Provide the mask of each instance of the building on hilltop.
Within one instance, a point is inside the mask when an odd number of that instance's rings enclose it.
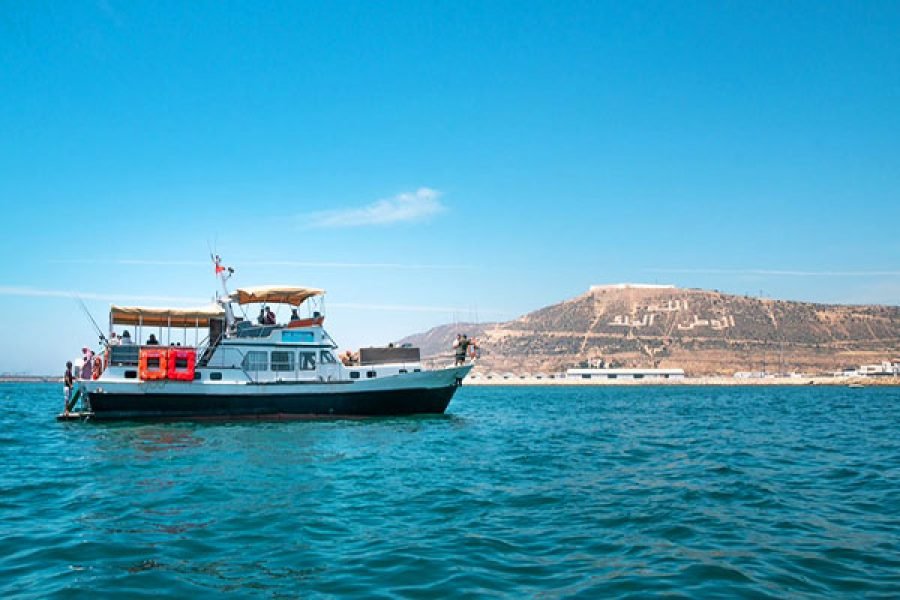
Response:
[[[591,285],[589,292],[612,290],[635,289],[647,289],[656,290],[663,289],[672,290],[676,289],[676,285],[666,284],[653,284],[631,283],[620,283],[616,284]]]

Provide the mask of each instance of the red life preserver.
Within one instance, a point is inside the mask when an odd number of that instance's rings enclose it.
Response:
[[[167,376],[169,380],[188,381],[193,381],[195,376],[196,354],[196,350],[192,348],[170,348],[168,351],[167,364]]]
[[[141,348],[139,352],[139,376],[141,380],[159,380],[167,378],[167,358],[168,350],[164,348]]]

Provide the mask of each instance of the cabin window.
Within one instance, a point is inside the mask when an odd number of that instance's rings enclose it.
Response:
[[[316,356],[314,352],[299,352],[299,370],[316,370]]]
[[[591,375],[589,374],[582,374],[582,379],[590,379],[591,377]]]
[[[200,380],[201,378],[201,372],[199,371],[195,371],[194,374],[194,380]]]
[[[124,373],[124,377],[128,379],[133,379],[137,378],[137,371],[133,370],[126,370]]]
[[[642,379],[644,378],[644,374],[634,374],[633,377],[635,379]]]
[[[350,374],[350,378],[353,379],[359,379],[360,377],[360,372],[355,371],[351,371]]]
[[[314,333],[310,331],[282,331],[282,342],[293,343],[310,343],[315,342]]]
[[[294,353],[289,351],[273,351],[271,354],[271,367],[272,371],[294,371]]]
[[[416,368],[412,371],[417,372],[421,372],[421,369],[420,368]]]
[[[376,371],[367,371],[366,376],[369,378],[375,378],[377,375]]]
[[[220,372],[210,372],[209,377],[209,379],[214,381],[218,381],[222,380],[222,373]]]
[[[334,364],[337,362],[333,354],[329,351],[321,351],[320,355],[320,359],[322,364]]]
[[[615,374],[609,374],[608,377],[608,379],[616,379],[617,377],[617,375]]]
[[[399,373],[402,374],[408,373],[407,369],[399,369]]]
[[[268,369],[268,353],[264,351],[248,351],[243,358],[241,365],[243,370],[248,371],[264,371]]]

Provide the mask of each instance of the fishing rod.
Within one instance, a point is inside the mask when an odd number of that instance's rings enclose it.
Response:
[[[92,316],[90,312],[81,298],[77,295],[73,295],[73,297],[77,302],[86,316],[88,318],[98,334],[101,342],[105,345],[109,345],[108,341],[102,330],[96,322]]]

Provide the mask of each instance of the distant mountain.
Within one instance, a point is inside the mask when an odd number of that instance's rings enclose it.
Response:
[[[847,366],[896,358],[900,353],[900,306],[862,305],[831,305],[736,296],[710,291],[659,286],[620,285],[592,287],[587,293],[504,323],[444,325],[402,340],[421,347],[425,356],[451,355],[450,345],[458,331],[478,338],[482,349],[479,364],[481,370],[554,371],[601,359],[618,366],[638,366],[683,367],[689,375],[732,374],[736,371],[803,372],[828,372]]]

